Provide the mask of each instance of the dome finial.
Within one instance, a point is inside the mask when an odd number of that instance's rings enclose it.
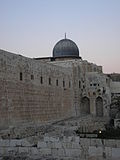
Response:
[[[65,33],[65,40],[66,38],[66,31]]]

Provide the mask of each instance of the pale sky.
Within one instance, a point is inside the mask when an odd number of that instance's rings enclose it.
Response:
[[[67,32],[67,38],[71,39],[78,45],[80,52],[80,56],[84,59],[102,66],[105,73],[111,73],[116,72],[120,73],[120,0],[0,0],[0,49],[6,50],[15,53],[20,54],[24,56],[31,57],[47,57],[52,56],[52,51],[54,46],[60,39],[64,38],[64,33]]]

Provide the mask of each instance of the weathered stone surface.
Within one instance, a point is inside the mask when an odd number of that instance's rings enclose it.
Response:
[[[80,157],[81,153],[81,150],[79,149],[65,149],[66,157],[76,157],[74,158],[79,157]]]
[[[104,145],[105,141],[104,139],[100,140],[102,139],[98,139],[92,138],[90,141],[90,145],[93,146],[100,146]]]
[[[51,155],[52,151],[51,153],[51,149],[46,148],[43,148],[39,149],[39,151],[41,155],[46,155],[44,156],[48,155]]]
[[[62,147],[62,142],[58,141],[60,142],[55,142],[54,145],[55,148],[57,148],[61,149]]]
[[[1,90],[0,95],[0,110],[1,108],[0,117],[0,128],[8,128],[8,126],[15,126],[20,124],[31,123],[42,123],[48,122],[55,121],[75,116],[79,116],[89,110],[89,114],[96,115],[97,113],[96,105],[96,101],[98,97],[104,101],[103,106],[98,105],[98,110],[101,111],[102,115],[108,117],[109,110],[110,109],[104,106],[109,106],[111,101],[110,88],[105,80],[110,78],[106,77],[102,72],[101,67],[83,60],[79,59],[62,59],[55,61],[50,61],[39,59],[35,59],[29,58],[4,51],[0,49],[0,86]],[[85,127],[84,123],[81,131],[88,131],[98,129],[103,129],[103,126],[99,125],[92,125],[88,122]],[[82,104],[82,101],[85,97],[89,100],[89,105]],[[16,137],[19,138],[19,131]],[[65,132],[67,136],[70,132]],[[73,126],[74,130],[77,126]],[[103,88],[105,92],[106,91],[103,95]],[[32,130],[30,136],[34,131]]]
[[[90,146],[89,149],[89,155],[92,156],[98,157],[96,156],[102,156],[103,155],[103,151],[102,147]]]
[[[46,142],[42,141],[44,142],[40,142],[39,140],[37,147],[40,148],[47,148],[47,146]]]
[[[72,81],[71,74],[68,69],[62,67],[49,64],[45,63],[21,56],[0,50],[0,86],[1,90],[0,95],[0,110],[1,108],[0,117],[0,127],[6,127],[10,125],[22,124],[32,122],[38,122],[42,123],[44,122],[53,121],[69,117],[74,114],[73,110],[73,96],[72,87],[73,86],[69,87],[69,81],[73,82]],[[56,86],[56,79],[59,79],[59,86]],[[66,85],[67,86],[63,87],[63,79],[64,79]],[[22,74],[22,78],[20,81],[20,72]],[[49,84],[49,78],[51,78],[51,84]],[[41,77],[43,77],[43,81],[41,84]],[[32,74],[34,78],[30,79]]]
[[[10,140],[2,140],[1,138],[0,143],[0,147],[5,147],[10,146]],[[13,141],[13,143],[14,143],[14,142]]]
[[[115,158],[120,158],[120,148],[112,148],[112,157]]]
[[[115,159],[113,160],[120,158],[120,141],[114,140],[107,140],[92,138],[81,138],[77,136],[75,130],[79,130],[81,133],[92,132],[96,130],[105,130],[105,124],[109,119],[105,118],[109,116],[109,108],[111,101],[111,90],[115,95],[120,90],[119,83],[110,82],[110,80],[102,71],[101,67],[80,59],[68,59],[53,61],[37,60],[10,53],[2,50],[0,50],[0,129],[8,129],[0,132],[0,156],[8,155],[7,156],[23,155],[20,157],[29,156],[44,159],[47,157],[52,159],[67,159],[71,160],[86,159]],[[84,137],[92,135],[85,134]],[[102,119],[98,117],[102,115]]]
[[[80,139],[80,143],[81,142],[79,145],[78,140],[79,138],[76,136],[71,137],[70,135],[70,137],[66,137],[65,141],[62,139],[57,142],[57,141],[51,141],[51,139],[53,140],[54,138],[55,137],[51,137],[47,138],[47,142],[46,143],[46,139],[38,140],[38,145],[34,146],[29,146],[26,142],[27,140],[26,139],[22,140],[11,140],[10,144],[9,146],[6,140],[2,140],[2,146],[0,146],[0,156],[13,156],[20,155],[20,157],[29,156],[34,159],[36,158],[34,157],[40,157],[45,159],[45,157],[48,158],[53,158],[60,159],[60,158],[64,160],[69,159],[79,160],[79,158],[83,160],[87,159],[98,160],[98,159],[102,160],[106,159],[113,160],[118,160],[120,157],[120,148],[118,148],[117,145],[117,142],[119,145],[119,140],[111,140],[113,141],[108,140],[104,140],[104,143],[99,143],[103,140],[99,139],[92,139],[84,138]],[[23,141],[25,141],[25,142],[24,144]],[[115,145],[113,144],[114,142],[115,144]],[[114,147],[112,146],[116,146],[116,147]],[[49,142],[48,140],[49,138]],[[106,145],[107,143],[107,147]]]

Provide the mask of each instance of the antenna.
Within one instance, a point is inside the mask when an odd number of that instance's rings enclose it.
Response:
[[[66,32],[65,34],[65,40],[66,38]]]

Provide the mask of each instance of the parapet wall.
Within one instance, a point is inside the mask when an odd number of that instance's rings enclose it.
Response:
[[[50,157],[58,159],[73,160],[77,160],[81,159],[83,160],[87,159],[92,160],[105,160],[103,159],[112,160],[119,160],[120,158],[120,140],[116,140],[112,139],[112,140],[85,138],[80,138],[77,136],[73,136],[65,137],[65,136],[57,138],[53,137],[45,136],[44,139],[38,140],[37,142],[30,139],[14,140],[0,140],[0,156],[7,156],[22,155],[27,156],[34,159],[36,157],[45,157]]]

